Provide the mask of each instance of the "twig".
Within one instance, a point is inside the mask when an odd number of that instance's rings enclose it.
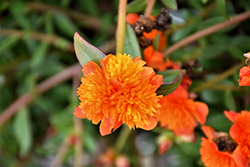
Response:
[[[59,148],[55,158],[54,159],[51,164],[50,167],[60,167],[69,149],[70,144],[69,141],[70,136],[68,135],[64,138],[63,142]]]
[[[128,137],[132,130],[127,127],[128,126],[124,126],[123,125],[122,130],[119,134],[118,139],[116,141],[115,146],[114,150],[115,148],[115,153],[118,154],[120,153],[125,144]]]
[[[75,161],[74,166],[77,167],[82,167],[83,165],[82,161],[83,157],[83,144],[81,139],[83,135],[82,136],[83,132],[83,127],[82,120],[74,116],[74,129],[75,135],[77,140],[75,146],[74,145],[75,153]]]
[[[233,74],[233,73],[244,65],[244,62],[243,62],[241,63],[240,63],[233,67],[227,70],[213,79],[207,82],[206,82],[203,84],[194,88],[195,89],[193,89],[189,91],[194,92],[196,93],[205,89],[208,89],[209,88],[216,83],[224,79]]]
[[[28,2],[25,4],[28,9],[41,12],[47,12],[52,10],[57,11],[64,13],[73,19],[77,21],[83,25],[89,27],[96,29],[100,29],[102,26],[102,21],[99,19],[98,18],[87,15],[82,14],[82,13],[69,10],[63,9],[55,6],[47,5],[43,4],[45,3],[32,2]],[[110,33],[114,33],[115,29],[114,25],[110,25],[108,29]]]
[[[74,131],[76,139],[76,142],[74,146],[75,152],[75,160],[74,167],[82,167],[83,165],[82,161],[83,157],[83,144],[81,138],[82,138],[83,130],[83,125],[81,119],[77,118],[78,117],[73,116],[74,126]],[[77,98],[76,93],[77,87],[79,86],[80,82],[80,73],[73,75],[73,81],[72,94],[74,99]]]
[[[241,91],[245,92],[249,91],[247,88],[234,85],[224,85],[218,84],[220,85],[214,85],[210,87],[207,87],[207,89],[216,90],[233,91]]]
[[[177,43],[168,48],[163,54],[165,55],[163,56],[167,56],[175,51],[180,48],[200,38],[215,32],[219,30],[229,26],[236,23],[243,21],[249,18],[250,18],[250,11],[243,13],[236,16],[230,20],[226,21],[223,22],[210,27],[196,33],[192,35],[191,35]]]
[[[74,52],[74,48],[72,43],[68,41],[67,40],[55,35],[51,35],[42,33],[34,32],[26,32],[21,30],[9,29],[1,29],[1,35],[5,35],[10,36],[16,38],[21,38],[29,36],[31,38],[35,40],[36,40],[51,44],[55,46],[60,48],[61,49],[68,50],[72,52]]]
[[[74,74],[79,72],[80,70],[80,65],[78,64],[76,64],[64,70],[58,74],[55,75],[49,78],[37,86],[36,91],[36,93],[41,94],[55,86],[64,81],[71,78]],[[26,94],[17,99],[17,100],[6,109],[4,110],[0,116],[0,126],[1,126],[11,117],[22,107],[25,106],[31,102],[34,98],[31,93],[26,93]]]
[[[145,16],[150,16],[151,13],[155,3],[155,0],[147,0],[148,2],[144,15]]]

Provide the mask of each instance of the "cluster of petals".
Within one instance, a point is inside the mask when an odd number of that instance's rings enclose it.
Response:
[[[212,128],[208,126],[202,126],[202,129],[207,138],[202,138],[201,148],[200,149],[201,159],[206,167],[248,167],[248,161],[246,156],[239,146],[234,146],[236,147],[229,151],[222,150],[224,149],[218,147],[218,145],[214,142],[217,137],[217,140],[219,136],[227,136],[227,134],[221,132],[217,132]],[[223,142],[225,143],[221,143],[221,146],[226,147],[227,147],[228,142]]]
[[[112,129],[115,130],[124,123],[130,128],[138,127],[147,130],[153,129],[157,124],[156,116],[160,106],[159,101],[162,96],[157,96],[156,91],[162,83],[163,77],[160,75],[155,75],[154,70],[150,67],[144,67],[145,63],[138,57],[132,59],[129,55],[117,53],[117,56],[109,54],[103,59],[101,61],[101,68],[95,62],[88,62],[83,67],[82,71],[84,75],[81,79],[81,84],[77,92],[81,102],[73,114],[80,118],[86,118],[90,120],[95,124],[98,124],[101,120],[100,131],[101,135],[106,135],[111,133]]]
[[[233,111],[228,111],[230,112],[224,111],[224,112],[227,117],[234,123],[230,129],[230,134],[232,138],[236,141],[242,151],[246,154],[250,161],[250,112],[244,110],[240,112],[242,113],[237,113]]]
[[[169,129],[174,131],[176,135],[191,135],[194,133],[194,129],[198,124],[198,123],[202,125],[205,124],[207,115],[209,110],[207,105],[206,104],[202,102],[198,102],[191,99],[189,99],[188,91],[181,85],[174,91],[174,92],[168,95],[163,97],[160,101],[161,106],[159,114],[159,120],[161,124],[161,126],[167,127]]]

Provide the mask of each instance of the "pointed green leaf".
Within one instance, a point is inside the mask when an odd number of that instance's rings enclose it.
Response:
[[[135,0],[133,1],[127,5],[127,7],[126,12],[129,13],[136,13],[143,12],[146,7],[147,3],[147,0]]]
[[[226,18],[228,18],[228,15],[226,7],[226,1],[224,0],[216,0],[217,10],[220,14]]]
[[[128,23],[127,25],[125,35],[124,54],[125,53],[129,54],[134,58],[138,56],[142,57],[141,56],[140,49],[138,41],[134,31],[130,25]]]
[[[163,75],[163,83],[157,90],[157,94],[163,95],[165,96],[173,92],[174,92],[174,91],[179,85],[186,71],[184,70],[167,70],[162,72],[156,73],[162,75]]]
[[[161,0],[162,2],[165,6],[170,8],[174,10],[177,10],[177,4],[176,0]]]
[[[23,108],[25,109],[21,109],[16,115],[13,124],[13,129],[14,135],[16,138],[20,146],[20,154],[22,157],[27,155],[29,152],[31,148],[32,142],[31,128],[30,123],[29,117],[27,109]]]
[[[100,50],[94,46],[90,44],[86,41],[76,32],[74,36],[74,45],[76,56],[79,62],[82,67],[89,61],[92,61],[98,64],[100,64],[100,60],[104,58],[106,55]]]

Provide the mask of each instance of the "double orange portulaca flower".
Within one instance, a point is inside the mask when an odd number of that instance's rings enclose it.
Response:
[[[228,111],[230,112],[224,111],[225,115],[234,123],[230,129],[229,135],[221,132],[215,132],[215,130],[208,126],[203,126],[202,129],[205,134],[208,138],[202,138],[200,153],[201,153],[201,158],[205,165],[207,167],[249,167],[250,163],[250,112],[244,111],[237,113],[233,111]]]
[[[160,107],[159,100],[162,96],[155,93],[162,83],[163,77],[160,75],[155,75],[154,70],[150,67],[142,67],[146,63],[138,57],[132,59],[129,55],[123,54],[118,54],[117,56],[113,55],[108,55],[103,59],[101,61],[101,69],[95,62],[89,62],[85,65],[83,67],[82,71],[85,77],[81,78],[81,84],[77,92],[81,101],[74,113],[78,118],[87,118],[97,125],[101,120],[100,131],[101,135],[111,134],[112,128],[114,132],[118,127],[124,123],[130,128],[141,128],[147,130],[153,129],[157,124],[156,116]]]

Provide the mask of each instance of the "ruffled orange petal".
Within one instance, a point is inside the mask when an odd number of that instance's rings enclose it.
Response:
[[[155,75],[153,79],[151,80],[151,84],[155,86],[153,90],[156,91],[161,85],[163,81],[163,76],[161,75]]]
[[[153,116],[148,116],[149,124],[148,125],[144,124],[145,125],[139,125],[138,127],[146,130],[150,130],[154,129],[157,125],[157,123],[156,118],[152,117]]]
[[[103,136],[110,134],[111,134],[111,129],[112,131],[113,127],[110,122],[110,119],[106,118],[105,117],[101,123],[100,127],[99,128],[100,134]]]
[[[224,114],[230,121],[235,122],[237,117],[238,113],[237,113],[231,110],[229,111],[227,111],[225,109]]]
[[[172,93],[167,96],[169,99],[188,99],[188,92],[183,86],[179,85],[177,89]]]
[[[79,105],[75,110],[75,112],[73,114],[77,117],[83,119],[87,118],[86,117],[86,114],[82,112],[82,110]]]
[[[192,113],[197,121],[201,124],[203,124],[201,125],[205,124],[207,115],[208,115],[209,110],[207,105],[205,103],[199,102],[194,102],[195,107],[196,105],[196,111],[195,109]]]
[[[88,61],[86,65],[83,66],[82,71],[84,76],[86,77],[89,73],[94,72],[100,72],[101,70],[99,66],[95,63],[90,61]]]
[[[206,136],[208,139],[212,139],[214,136],[215,131],[212,127],[208,126],[202,126],[201,128],[203,132]]]
[[[234,150],[232,157],[237,165],[240,167],[248,167],[248,159],[247,155],[243,152],[239,146]]]

